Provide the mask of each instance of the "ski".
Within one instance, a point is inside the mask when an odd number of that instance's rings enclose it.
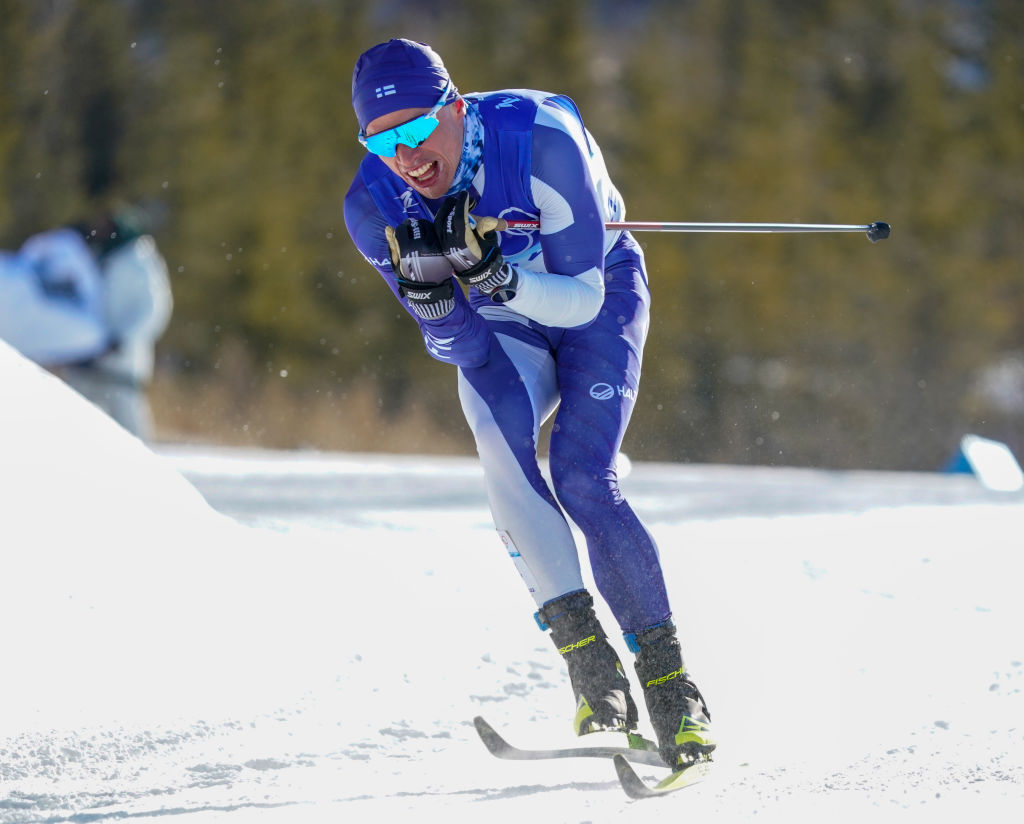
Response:
[[[635,734],[630,734],[630,746],[623,747],[603,746],[545,749],[520,749],[510,744],[486,721],[479,715],[472,720],[483,743],[494,756],[507,760],[540,760],[585,757],[598,758],[615,758],[651,766],[665,766],[665,762],[661,759],[655,743]]]
[[[636,772],[627,759],[616,754],[613,759],[622,788],[629,797],[635,799],[642,799],[662,796],[689,787],[703,780],[710,772],[711,761],[700,761],[680,771],[674,772],[666,778],[652,785],[644,781]]]

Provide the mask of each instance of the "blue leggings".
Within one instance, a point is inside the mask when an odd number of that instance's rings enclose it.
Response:
[[[552,329],[528,321],[502,307],[481,308],[493,334],[489,361],[482,367],[460,369],[459,394],[480,455],[494,522],[538,606],[583,587],[578,552],[566,518],[567,514],[585,535],[594,581],[624,633],[637,632],[667,620],[671,615],[656,543],[621,494],[614,462],[636,400],[649,315],[649,296],[639,249],[617,248],[606,267],[607,294],[596,321],[581,329]],[[544,479],[536,456],[539,427],[557,406],[549,450],[550,487]]]

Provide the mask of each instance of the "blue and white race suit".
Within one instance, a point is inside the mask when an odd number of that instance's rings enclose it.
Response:
[[[625,633],[637,632],[668,620],[670,610],[656,544],[620,492],[615,460],[637,397],[650,300],[642,251],[629,233],[605,230],[604,222],[624,219],[624,203],[609,177],[599,147],[584,126],[575,104],[567,97],[527,89],[465,95],[483,155],[469,185],[476,215],[539,221],[539,229],[499,232],[502,255],[520,273],[516,297],[501,305],[471,288],[468,298],[456,288],[454,311],[439,319],[420,319],[399,294],[383,228],[413,217],[432,219],[441,201],[424,199],[372,154],[366,155],[345,200],[345,222],[355,243],[419,325],[428,352],[436,359],[458,366],[460,399],[482,462],[493,520],[538,605],[583,587],[579,558],[566,516],[576,523],[586,538],[595,583]],[[549,447],[550,489],[537,463],[538,428],[558,406]]]

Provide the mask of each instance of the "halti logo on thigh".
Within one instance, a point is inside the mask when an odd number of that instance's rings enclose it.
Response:
[[[591,386],[589,393],[594,399],[603,401],[613,398],[616,394],[631,399],[635,399],[635,390],[627,386],[614,387],[607,383],[600,382]]]

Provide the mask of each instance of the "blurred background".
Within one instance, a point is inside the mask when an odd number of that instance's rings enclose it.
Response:
[[[639,401],[623,450],[642,460],[917,470],[943,467],[965,431],[996,438],[1024,455],[1024,18],[1019,0],[727,0],[600,2],[348,2],[344,0],[0,0],[0,249],[17,249],[28,236],[127,203],[143,211],[167,265],[175,310],[157,346],[150,396],[156,439],[289,448],[470,454],[474,445],[457,403],[454,370],[426,355],[414,324],[350,243],[341,204],[363,153],[350,105],[351,65],[363,49],[395,35],[428,42],[438,50],[462,92],[528,87],[570,94],[599,143],[633,220],[891,223],[892,238],[873,245],[861,234],[785,235],[637,234],[646,251],[655,303]]]

